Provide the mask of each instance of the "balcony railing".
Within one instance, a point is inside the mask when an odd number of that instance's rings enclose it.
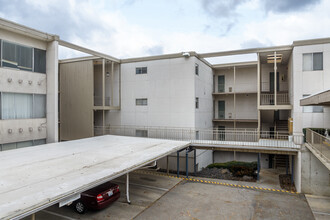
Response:
[[[94,106],[102,106],[103,104],[102,96],[94,96]],[[105,97],[105,106],[110,106],[110,97]]]
[[[120,126],[110,126],[106,127],[94,127],[95,135],[103,135],[107,134],[125,136],[137,136],[136,130],[142,130],[146,131],[147,137],[151,138],[175,140],[189,141],[194,144],[209,145],[238,145],[243,146],[266,147],[298,148],[299,148],[303,138],[299,136],[295,137],[277,132],[259,132],[255,129],[217,130],[190,129],[184,128],[151,127]]]
[[[330,138],[328,137],[326,137],[310,129],[306,129],[306,142],[308,143],[318,151],[324,159],[325,158],[330,164]]]
[[[261,98],[260,101],[261,105],[275,105],[274,94],[261,94]],[[277,105],[289,105],[290,103],[288,93],[278,93],[277,96]]]

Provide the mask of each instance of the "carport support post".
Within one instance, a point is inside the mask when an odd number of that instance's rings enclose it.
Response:
[[[292,165],[291,169],[292,167],[291,176],[291,186],[293,186],[294,180],[294,155],[292,155]]]
[[[194,174],[196,177],[196,149],[194,149]]]
[[[187,148],[186,151],[186,176],[188,179],[188,158],[189,148]]]
[[[179,177],[179,170],[180,164],[180,160],[179,155],[180,157],[179,152],[178,150],[177,152],[177,177]]]
[[[257,166],[257,180],[259,180],[260,176],[259,178],[260,168],[260,153],[258,153],[258,157]]]
[[[127,173],[126,176],[126,191],[127,203],[130,204],[131,204],[129,197],[129,173]]]

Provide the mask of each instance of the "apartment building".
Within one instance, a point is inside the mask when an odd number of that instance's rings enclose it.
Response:
[[[57,36],[45,33],[8,21],[0,19],[0,56],[1,60],[0,65],[0,150],[7,150],[54,142],[58,141],[58,113],[57,109],[58,85],[58,52]]]
[[[106,134],[111,134],[157,138],[166,138],[192,141],[198,149],[195,155],[189,154],[189,170],[200,169],[213,162],[222,162],[234,160],[247,161],[259,160],[262,168],[275,168],[283,166],[293,174],[297,190],[316,194],[329,195],[329,170],[305,147],[303,137],[303,128],[313,127],[328,128],[330,123],[329,106],[300,106],[300,100],[304,97],[330,88],[329,64],[330,48],[330,38],[299,41],[295,41],[290,45],[208,53],[189,52],[128,59],[119,59],[60,40],[58,36],[40,32],[5,20],[0,20],[1,57],[0,78],[1,107],[0,120],[0,139],[1,149],[5,150],[51,142],[72,140]],[[59,45],[89,53],[93,56],[62,60],[58,60],[57,50]],[[176,169],[176,154],[157,162],[161,168]],[[248,62],[235,61],[235,55],[246,55],[255,54],[256,59]],[[232,63],[211,63],[210,58],[232,56]],[[185,152],[181,152],[180,157],[181,162],[180,170],[185,170]],[[215,146],[222,146],[222,150],[212,150]]]

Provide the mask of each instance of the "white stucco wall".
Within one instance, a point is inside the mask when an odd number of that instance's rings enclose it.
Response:
[[[151,126],[180,127],[188,127],[190,128],[195,126],[195,74],[194,70],[195,66],[194,57],[184,58],[166,59],[151,61],[125,63],[121,65],[121,86],[122,96],[121,111],[110,113],[110,119],[119,116],[120,120],[116,119],[111,119],[109,124],[116,125]],[[136,106],[135,101],[138,98],[148,98],[148,106]],[[136,74],[136,67],[148,67],[148,74]]]
[[[236,97],[236,118],[239,119],[258,119],[257,106],[257,94],[237,94]],[[225,95],[217,96],[215,100],[215,118],[218,118],[218,101],[221,100],[225,101],[225,119],[230,119],[230,114],[232,120],[235,116],[234,105],[234,95],[230,94],[231,95]]]
[[[257,68],[256,66],[254,67],[246,67],[242,68],[238,67],[236,69],[235,79],[236,83],[235,84],[236,86],[235,91],[239,93],[240,92],[246,92],[248,93],[253,92],[257,93]],[[215,71],[215,92],[219,91],[218,90],[218,75],[224,75],[225,77],[225,92],[229,92],[229,87],[233,87],[232,88],[234,92],[234,70],[233,68],[229,68],[227,69],[219,69]]]
[[[294,47],[293,52],[293,112],[292,110],[293,118],[293,131],[296,133],[301,133],[303,127],[329,127],[330,121],[329,108],[324,108],[324,113],[303,113],[303,107],[300,106],[300,100],[304,94],[312,94],[330,88],[330,44],[321,44],[319,45],[314,45],[300,46]],[[303,71],[303,53],[313,53],[315,52],[323,52],[323,70],[319,71]]]
[[[207,65],[198,59],[194,57],[195,61],[195,63],[199,65],[199,74],[195,76],[195,97],[199,97],[199,108],[195,110],[195,127],[197,128],[206,129],[210,129],[212,128],[213,108],[212,90],[213,84],[213,72],[211,68]]]

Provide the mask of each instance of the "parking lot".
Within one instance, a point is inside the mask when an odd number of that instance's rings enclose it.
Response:
[[[99,211],[89,211],[83,215],[76,214],[71,207],[64,207],[52,206],[36,214],[36,219],[125,219],[314,219],[313,215],[304,195],[278,192],[265,191],[234,187],[190,181],[162,176],[137,172],[130,175],[130,196],[131,204],[126,204],[125,187],[125,176],[119,178],[113,181],[119,185],[121,190],[121,196],[119,200],[106,209]],[[225,181],[228,183],[242,184],[249,185],[249,183],[229,181]],[[206,179],[212,182],[221,180]]]

